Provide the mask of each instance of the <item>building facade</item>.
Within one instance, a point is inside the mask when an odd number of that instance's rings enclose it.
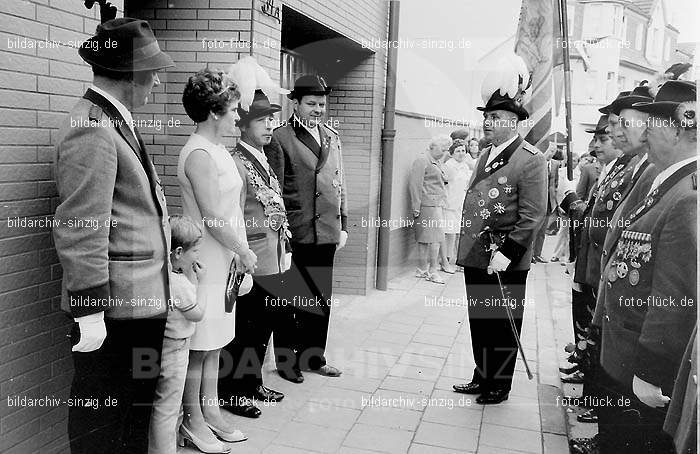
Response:
[[[90,84],[93,74],[76,52],[80,43],[93,34],[100,21],[99,4],[88,10],[80,0],[7,0],[0,3],[0,196],[0,388],[3,400],[0,406],[0,453],[67,452],[66,400],[72,375],[72,363],[67,336],[72,321],[59,310],[61,268],[52,244],[51,221],[58,199],[52,169],[57,130],[66,115]],[[379,190],[381,132],[386,61],[386,50],[362,48],[361,42],[387,38],[388,3],[371,0],[344,2],[337,0],[116,0],[117,15],[148,19],[162,47],[176,61],[176,67],[165,71],[148,104],[133,115],[165,186],[170,212],[179,212],[181,204],[176,178],[177,154],[194,127],[181,106],[182,91],[188,76],[208,65],[224,69],[244,55],[253,55],[283,87],[291,88],[297,75],[308,72],[322,74],[334,89],[329,98],[328,123],[341,133],[349,197],[349,240],[346,248],[337,255],[334,288],[337,292],[363,294],[375,284],[377,229],[362,227],[361,219],[376,216]],[[278,100],[284,105],[283,116],[291,113],[287,98]]]

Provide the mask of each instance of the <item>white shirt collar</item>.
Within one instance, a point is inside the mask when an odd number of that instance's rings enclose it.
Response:
[[[91,84],[90,89],[101,95],[111,103],[117,110],[121,114],[135,138],[136,136],[134,129],[134,124],[132,115],[128,109],[119,101],[113,96],[104,90]]]
[[[294,113],[294,117],[298,123],[302,125],[312,136],[320,146],[321,144],[321,140],[320,135],[319,128],[318,124],[316,127],[312,128],[308,127],[308,125],[304,122],[300,120],[298,116]]]
[[[250,151],[253,156],[260,162],[265,169],[269,171],[269,165],[266,157],[264,153],[248,144],[242,140],[239,140],[239,144],[240,144],[249,151]]]
[[[615,158],[607,164],[605,164],[598,178],[598,186],[603,181],[618,159],[619,158]]]
[[[696,156],[692,156],[676,163],[670,166],[659,173],[656,177],[652,183],[651,187],[647,195],[651,194],[654,190],[658,188],[664,181],[670,177],[678,170],[682,167],[692,162],[697,161],[698,157]]]
[[[498,146],[494,147],[492,144],[486,164],[491,163],[495,158],[497,156],[511,144],[515,141],[518,136],[517,134]]]
[[[634,178],[642,165],[648,159],[648,155],[646,152],[641,158],[637,164],[635,166],[633,170],[632,177]]]

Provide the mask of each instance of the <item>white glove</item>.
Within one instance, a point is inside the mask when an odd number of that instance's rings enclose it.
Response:
[[[347,231],[341,230],[340,235],[339,243],[336,246],[336,251],[341,249],[346,246],[345,245],[348,237],[348,235]]]
[[[286,252],[283,261],[283,270],[281,271],[285,272],[291,268],[292,258],[292,253],[290,252]]]
[[[104,321],[104,311],[80,317],[74,319],[79,325],[80,338],[78,343],[72,347],[72,351],[77,352],[91,352],[99,349],[102,345],[106,337],[106,329]]]
[[[632,382],[633,391],[639,400],[649,407],[663,407],[670,402],[670,397],[663,395],[661,388],[647,382],[639,378],[635,375]]]
[[[487,269],[487,274],[492,274],[494,271],[497,272],[505,271],[510,264],[511,260],[506,257],[500,252],[496,251],[492,258],[490,263]]]

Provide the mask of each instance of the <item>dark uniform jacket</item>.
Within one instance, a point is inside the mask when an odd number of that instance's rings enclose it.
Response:
[[[288,123],[275,129],[271,143],[265,147],[265,153],[282,187],[293,243],[314,244],[337,244],[340,239],[340,230],[347,230],[346,189],[343,169],[340,138],[336,131],[324,124],[319,125],[321,140],[321,147],[308,131],[293,116]]]
[[[53,235],[56,248],[63,270],[63,282],[61,308],[76,318],[105,310],[105,317],[124,319],[145,318],[165,313],[169,297],[169,267],[170,231],[165,199],[160,182],[150,158],[145,154],[142,141],[136,139],[117,109],[101,95],[89,89],[72,111],[59,132],[55,172],[60,202],[56,210]],[[95,221],[98,225],[76,224]]]
[[[248,246],[257,255],[257,265],[253,276],[262,276],[278,274],[284,272],[284,258],[287,251],[287,240],[283,226],[284,218],[284,204],[275,175],[267,171],[252,153],[239,143],[236,148],[233,157],[239,172],[244,182],[242,190],[242,198],[246,201],[243,208]],[[269,209],[271,215],[265,214],[265,206],[257,198],[256,186],[254,182],[264,185],[267,194],[277,193],[281,206],[281,211],[273,210]]]
[[[499,249],[501,253],[512,261],[507,270],[529,270],[532,256],[532,243],[536,233],[541,226],[546,213],[548,182],[546,160],[541,152],[518,136],[508,147],[487,166],[488,150],[480,157],[468,188],[463,207],[461,233],[458,250],[457,265],[486,269],[490,262],[491,253],[486,250],[488,239],[485,235],[478,235],[487,227],[504,239]]]
[[[576,190],[576,194],[580,200],[588,200],[588,198],[592,189],[596,184],[601,171],[601,163],[598,161],[581,166],[580,175]]]
[[[647,161],[647,165],[640,168],[634,178],[633,186],[616,211],[611,221],[611,228],[605,239],[602,252],[600,270],[604,269],[610,257],[610,253],[618,236],[620,231],[628,226],[623,225],[629,215],[645,197],[651,187],[653,181],[659,172],[655,166]],[[601,327],[602,318],[604,311],[604,303],[600,295],[604,292],[605,280],[602,275],[599,279],[596,308],[591,324]]]
[[[691,162],[675,172],[631,211],[624,221],[626,228],[617,230],[611,240],[612,248],[603,272],[604,283],[602,287],[605,314],[602,321],[601,363],[608,375],[629,388],[634,375],[647,382],[660,387],[666,395],[670,395],[680,362],[695,323],[697,313],[696,264],[697,238],[696,162]]]
[[[600,258],[602,254],[603,243],[613,215],[623,198],[632,186],[631,175],[638,160],[637,156],[621,155],[604,179],[591,193],[586,210],[579,223],[581,230],[580,248],[578,252],[575,267],[574,282],[585,284],[597,289],[600,277]]]

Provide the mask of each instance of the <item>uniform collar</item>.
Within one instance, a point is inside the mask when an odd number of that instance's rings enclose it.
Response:
[[[638,172],[643,163],[647,161],[648,157],[648,155],[646,152],[641,158],[637,164],[635,166],[633,170],[632,177],[634,178]]]
[[[494,147],[492,144],[486,164],[488,165],[491,162],[512,143],[518,138],[518,134],[514,135],[514,136],[498,146]]]
[[[124,105],[108,92],[94,85],[91,85],[90,89],[102,96],[114,106],[124,119],[132,134],[136,137],[134,129],[133,119],[132,115],[128,109]]]
[[[697,156],[693,156],[673,164],[659,173],[654,179],[650,188],[648,192],[648,195],[652,193],[656,189],[667,179],[673,175],[676,171],[688,164],[692,162],[697,161],[698,157]]]
[[[313,128],[308,127],[306,123],[307,122],[302,122],[298,116],[294,112],[294,120],[307,130],[320,146],[321,144],[321,139],[319,129],[319,125]]]
[[[251,153],[255,158],[263,167],[264,169],[269,170],[269,164],[267,158],[263,152],[250,145],[243,140],[239,140],[239,144]]]

